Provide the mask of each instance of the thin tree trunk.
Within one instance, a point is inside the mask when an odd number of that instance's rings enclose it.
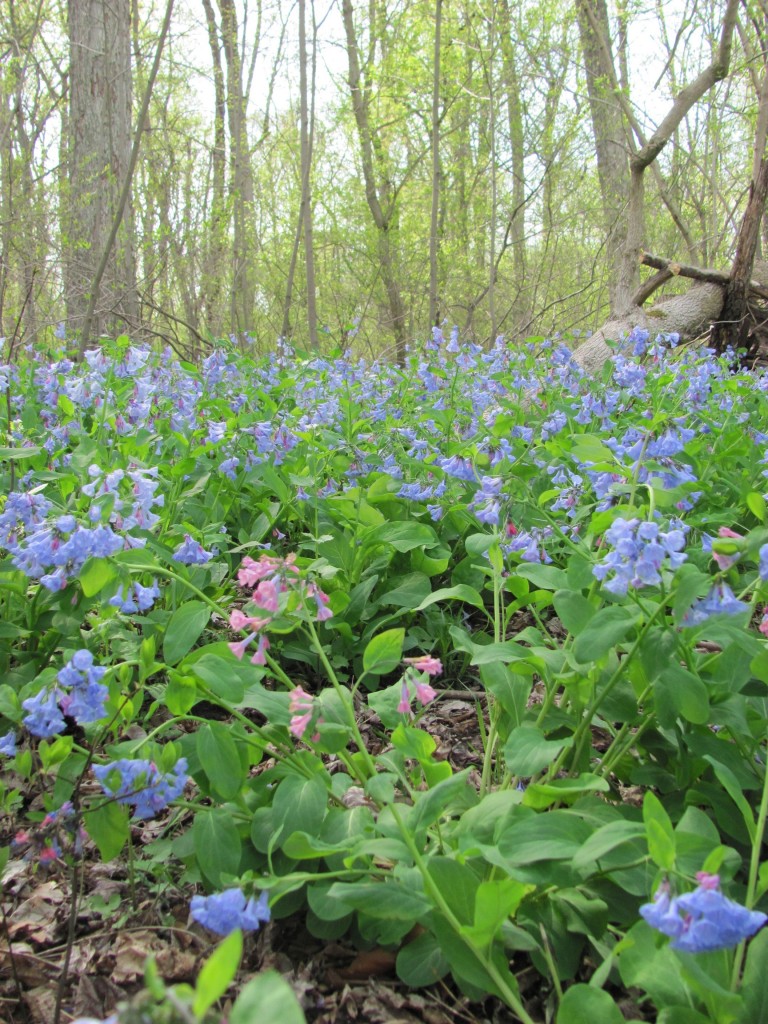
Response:
[[[398,361],[404,365],[406,354],[406,314],[398,281],[395,254],[391,236],[391,230],[396,219],[396,199],[390,199],[385,174],[381,197],[377,185],[374,161],[376,147],[381,148],[381,140],[375,138],[370,124],[368,98],[363,88],[359,56],[359,49],[354,26],[353,10],[351,0],[343,0],[343,17],[346,37],[349,72],[349,85],[360,145],[366,198],[377,232],[377,248],[382,277],[387,292],[392,329],[394,334]]]
[[[315,351],[319,350],[317,330],[316,294],[313,242],[313,231],[311,187],[312,143],[309,121],[309,104],[307,74],[306,29],[306,0],[299,0],[300,93],[301,207],[301,220],[304,232],[305,266],[307,297],[307,315],[310,347]],[[313,40],[313,93],[312,102],[314,107],[314,67],[316,59],[316,34]]]
[[[102,282],[126,212],[130,205],[130,193],[153,88],[157,75],[164,45],[168,34],[174,4],[174,0],[168,0],[166,11],[156,49],[155,56],[145,90],[129,160],[109,235],[106,241],[103,253],[92,282],[90,297],[80,338],[79,350],[81,357],[87,347],[90,331],[100,294]],[[138,319],[138,309],[136,309],[130,322],[136,323]],[[134,267],[133,286],[135,294],[135,269]]]
[[[429,250],[430,268],[429,324],[439,326],[438,264],[439,242],[438,227],[440,200],[441,167],[440,160],[440,97],[441,75],[441,37],[443,0],[435,0],[435,23],[431,131],[432,183]]]

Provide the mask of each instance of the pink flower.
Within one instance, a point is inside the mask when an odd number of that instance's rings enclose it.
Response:
[[[289,710],[293,713],[289,726],[290,733],[298,739],[302,738],[313,716],[313,697],[304,691],[300,685],[290,692]]]
[[[234,655],[241,661],[248,647],[256,636],[256,633],[249,634],[244,640],[237,642],[231,642],[227,645]]]
[[[411,666],[417,671],[422,671],[431,676],[435,676],[442,673],[442,665],[440,660],[428,655],[423,655],[418,657],[410,658],[407,657],[403,659],[404,663]]]
[[[329,597],[313,583],[310,583],[307,588],[308,595],[314,598],[317,608],[317,614],[316,616],[318,621],[324,621],[332,618],[334,613],[329,607]]]
[[[239,630],[247,628],[259,631],[269,624],[270,619],[252,617],[247,615],[239,609],[234,609],[230,614],[229,623],[232,629]]]
[[[278,604],[279,590],[275,583],[271,580],[263,579],[254,591],[252,597],[253,602],[261,609],[275,613],[278,611]]]
[[[398,713],[407,714],[410,712],[410,703],[411,699],[406,677],[403,677],[401,685],[401,698],[397,708]]]
[[[436,698],[437,692],[429,684],[417,682],[415,686],[416,697],[421,704],[425,705]]]
[[[718,530],[718,536],[722,538],[743,539],[743,535],[736,532],[727,527],[722,526]]]
[[[270,646],[269,640],[266,635],[262,634],[259,638],[256,652],[252,655],[251,664],[264,666],[266,663],[266,652]]]
[[[248,556],[244,558],[238,573],[238,580],[241,586],[249,588],[253,587],[261,580],[267,576],[274,574],[276,567],[269,556],[264,556],[257,562]]]
[[[763,613],[763,617],[758,627],[759,632],[761,632],[764,636],[768,637],[768,606],[765,606]]]
[[[716,874],[711,874],[702,871],[696,873],[696,879],[701,889],[707,891],[715,891],[719,888],[720,882],[720,877]]]

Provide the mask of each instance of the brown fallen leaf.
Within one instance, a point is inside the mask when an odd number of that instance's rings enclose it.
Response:
[[[44,986],[37,986],[25,992],[23,997],[28,1009],[33,1024],[51,1024],[55,1017],[56,995],[56,986],[52,983]]]
[[[8,920],[8,930],[11,938],[23,937],[38,945],[51,945],[56,939],[64,917],[62,904],[64,900],[64,895],[55,882],[46,882],[36,888],[32,894],[13,911]]]

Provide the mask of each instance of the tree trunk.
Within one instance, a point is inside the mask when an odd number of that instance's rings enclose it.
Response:
[[[75,332],[85,328],[95,278],[111,232],[131,158],[131,127],[130,0],[68,0],[68,21],[71,58],[69,136],[67,150],[69,161],[69,191],[65,219],[66,229],[65,286],[68,319]],[[97,335],[120,333],[125,322],[135,323],[138,317],[134,247],[134,221],[132,200],[129,195],[118,234],[103,271],[99,297],[91,321],[91,333]]]
[[[300,120],[301,180],[301,212],[300,216],[304,232],[305,264],[307,295],[307,312],[309,343],[313,351],[319,351],[317,328],[316,295],[313,241],[313,226],[311,184],[312,146],[313,141],[310,129],[309,103],[307,75],[306,24],[306,0],[299,0]],[[316,57],[316,33],[313,42],[312,108],[314,106],[314,68]]]
[[[431,200],[429,250],[430,274],[429,310],[429,324],[439,326],[438,263],[439,242],[438,229],[441,169],[440,160],[440,100],[441,70],[440,66],[442,15],[443,0],[435,0],[435,24],[432,93],[431,140],[432,171],[431,176]]]
[[[349,85],[360,145],[366,198],[377,233],[377,244],[379,263],[388,298],[390,315],[398,362],[404,365],[406,354],[406,314],[399,285],[394,247],[391,236],[393,226],[396,222],[396,198],[390,197],[391,190],[385,168],[380,168],[383,172],[381,186],[377,185],[375,159],[381,164],[381,157],[375,157],[375,152],[381,152],[381,140],[376,138],[370,124],[368,95],[363,87],[358,47],[351,0],[343,0],[343,17],[345,30],[349,71]]]

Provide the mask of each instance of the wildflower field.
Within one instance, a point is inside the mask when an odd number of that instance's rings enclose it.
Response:
[[[198,366],[118,340],[87,353],[84,363],[30,353],[0,369],[6,400],[0,408],[0,732],[3,871],[0,1016],[11,1024],[102,1019],[129,1024],[277,1024],[363,1020],[704,1024],[768,1024],[768,868],[762,858],[768,799],[765,744],[768,721],[768,374],[737,369],[734,359],[635,330],[598,380],[585,377],[562,342],[539,339],[487,351],[437,331],[404,368],[332,354],[306,357],[283,346],[262,360],[221,345]],[[353,1007],[355,981],[369,988]]]

